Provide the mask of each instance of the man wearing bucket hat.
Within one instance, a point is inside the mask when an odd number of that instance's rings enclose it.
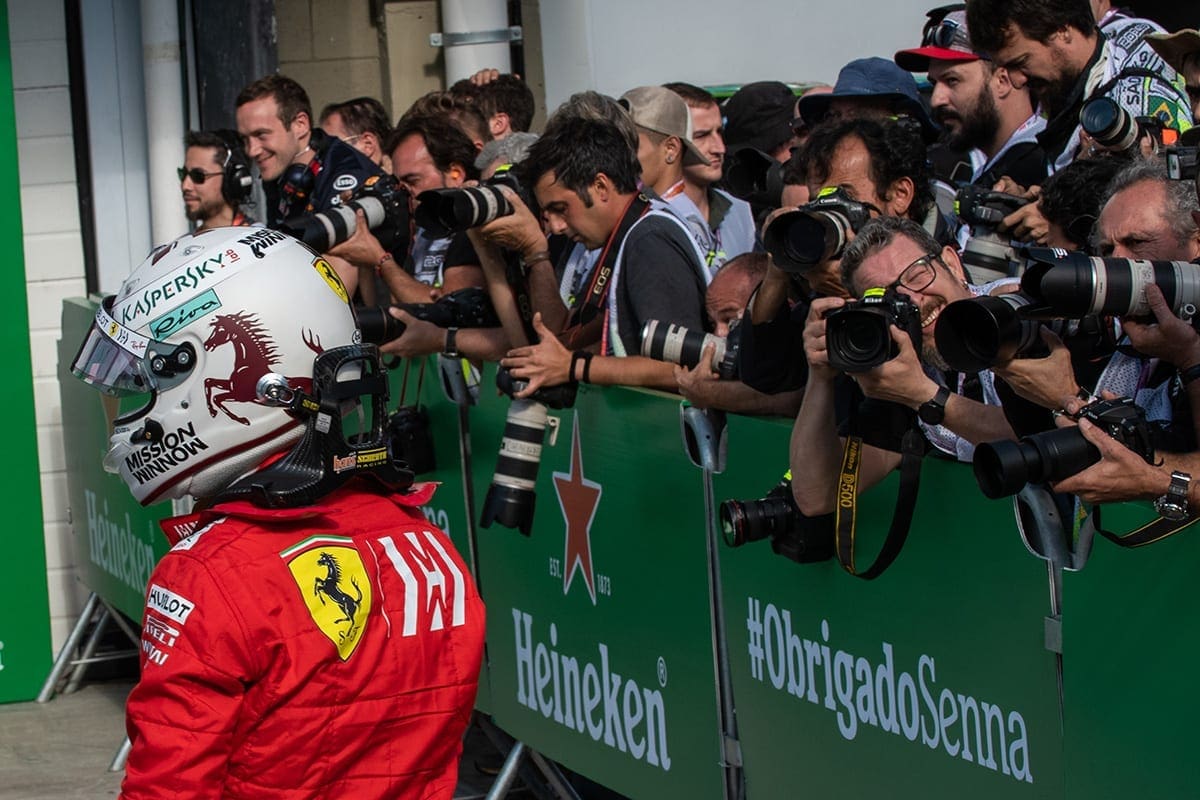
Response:
[[[967,154],[971,168],[971,182],[990,188],[1002,177],[1008,176],[1023,186],[1039,183],[1044,175],[1044,154],[1036,140],[1037,135],[1045,126],[1045,120],[1036,115],[1027,89],[1013,86],[1005,69],[999,69],[973,49],[968,33],[965,10],[957,10],[940,17],[933,11],[924,33],[921,47],[896,52],[895,64],[910,72],[926,72],[933,88],[930,100],[934,119],[942,124],[944,141],[953,150]]]
[[[1162,57],[1165,62],[1176,70],[1185,80],[1186,90],[1191,102],[1193,117],[1200,115],[1200,29],[1184,29],[1171,34],[1161,33],[1145,36],[1147,43]]]
[[[807,123],[814,124],[829,115],[842,116],[905,116],[919,123],[925,140],[930,143],[938,136],[939,130],[930,117],[920,97],[915,78],[895,63],[882,58],[872,57],[851,61],[841,69],[832,92],[807,94],[800,99],[798,105],[799,114]]]

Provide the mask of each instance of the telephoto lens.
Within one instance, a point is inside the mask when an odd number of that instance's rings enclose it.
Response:
[[[367,197],[353,203],[333,207],[324,212],[315,213],[302,218],[300,230],[294,232],[295,236],[318,252],[326,252],[352,236],[357,226],[356,208],[362,208],[369,228],[376,229],[385,218],[385,211],[383,205],[377,198]]]
[[[799,517],[794,500],[790,497],[790,483],[787,488],[787,496],[773,492],[761,499],[744,501],[732,500],[723,501],[718,509],[724,540],[729,547],[739,547],[768,537],[785,536],[794,532]]]
[[[354,310],[363,342],[380,345],[400,337],[406,329],[405,323],[391,315],[387,307],[378,306],[372,307],[356,306]]]
[[[1100,460],[1100,451],[1086,439],[1078,427],[1072,426],[1029,435],[1016,442],[1005,440],[980,444],[975,448],[973,466],[976,479],[985,496],[995,499],[1016,494],[1028,483],[1056,482],[1076,474]],[[1150,463],[1154,464],[1154,450],[1144,411],[1130,398],[1114,400],[1101,400],[1093,402],[1079,411],[1077,418],[1087,419],[1106,433]]]
[[[536,498],[535,489],[548,419],[547,408],[544,404],[528,399],[514,399],[510,404],[493,479],[484,500],[480,523],[485,529],[495,522],[505,527],[518,529],[526,536],[531,534]]]
[[[1080,127],[1095,140],[1097,144],[1107,149],[1122,152],[1130,150],[1137,146],[1141,130],[1136,118],[1109,97],[1097,97],[1085,103],[1080,110]]]
[[[414,216],[418,225],[433,235],[442,236],[465,231],[488,223],[499,217],[510,215],[515,209],[497,186],[481,185],[482,186],[428,190],[417,196],[418,203]]]
[[[976,372],[1033,352],[1044,345],[1041,339],[1039,322],[1022,318],[1018,311],[1032,301],[1020,293],[1008,293],[995,296],[983,296],[952,302],[945,307],[938,319],[935,335],[937,349],[951,369],[966,372]]]
[[[785,271],[794,274],[811,270],[820,262],[839,258],[852,228],[850,220],[836,209],[811,211],[801,208],[777,215],[763,230],[763,241],[765,249],[770,253],[775,264]]]
[[[692,369],[700,362],[704,349],[711,344],[715,347],[710,368],[722,376],[732,368],[725,365],[727,343],[725,338],[697,331],[693,331],[679,325],[664,323],[657,320],[649,320],[644,324],[641,337],[641,355],[652,359],[674,363]]]
[[[1152,317],[1145,295],[1145,287],[1153,283],[1160,288],[1168,305],[1177,316],[1188,318],[1195,316],[1200,300],[1200,264],[1180,261],[1145,261],[1120,258],[1100,258],[1054,248],[1033,247],[1023,250],[1028,265],[1021,279],[1021,291],[1035,301],[1021,310],[1022,316],[1035,319],[1080,318],[1091,315]]]

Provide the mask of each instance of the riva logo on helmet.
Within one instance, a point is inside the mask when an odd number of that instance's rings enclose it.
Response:
[[[267,333],[255,315],[240,313],[217,315],[211,322],[213,330],[202,346],[207,353],[226,344],[232,344],[235,354],[234,369],[228,379],[208,378],[204,379],[204,392],[210,415],[215,417],[219,409],[231,419],[244,425],[251,425],[249,420],[232,412],[225,405],[230,402],[263,404],[257,393],[257,385],[260,378],[269,372],[282,358],[275,343]],[[311,377],[287,377],[288,384],[306,393],[311,391]],[[302,338],[307,347],[318,355],[324,352],[317,337],[307,330]]]
[[[220,300],[214,291],[210,289],[151,322],[149,327],[153,339],[165,339],[173,333],[185,327],[208,313],[221,307]]]
[[[160,304],[173,299],[187,291],[194,290],[217,275],[219,270],[225,268],[227,253],[218,253],[202,262],[190,264],[168,275],[160,281],[145,289],[138,295],[127,298],[120,303],[119,318],[123,325],[130,326],[132,321],[142,316],[152,313]],[[229,257],[230,263],[238,259]]]
[[[125,468],[138,484],[142,485],[184,464],[197,453],[208,449],[209,445],[196,435],[194,422],[189,422],[186,427],[179,427],[175,432],[167,432],[160,441],[145,445],[133,451],[124,461]]]
[[[336,177],[333,183],[333,187],[335,191],[349,191],[354,189],[358,184],[357,178],[353,175],[349,174],[344,174]]]
[[[264,258],[264,251],[280,243],[288,241],[291,237],[280,232],[267,229],[263,229],[240,239],[237,243],[249,246],[255,258],[260,259]]]

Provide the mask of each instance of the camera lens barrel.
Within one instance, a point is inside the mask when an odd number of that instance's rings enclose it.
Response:
[[[1026,311],[1026,315],[1047,318],[1079,318],[1095,314],[1100,315],[1147,317],[1151,312],[1145,296],[1145,287],[1153,283],[1160,288],[1168,305],[1177,316],[1193,317],[1200,302],[1200,264],[1176,261],[1145,261],[1120,258],[1100,258],[1048,248],[1027,248],[1026,255],[1029,265],[1021,279],[1021,290],[1037,302],[1037,307]]]
[[[415,215],[418,225],[435,234],[441,235],[460,232],[486,224],[499,217],[512,214],[514,208],[497,186],[483,186],[428,190],[418,195],[418,204]]]
[[[823,261],[839,258],[846,244],[852,222],[844,215],[829,208],[811,211],[798,209],[781,214],[772,220],[763,231],[763,243],[777,266],[789,273],[804,273]]]
[[[1075,474],[1100,460],[1100,453],[1083,435],[1077,427],[1068,427],[1031,435],[1018,442],[1002,441],[980,444],[975,448],[973,468],[976,479],[986,497],[996,499],[1016,494],[1028,483],[1056,482]]]
[[[838,370],[850,373],[867,371],[887,361],[895,354],[890,332],[891,319],[883,309],[872,307],[843,307],[828,317],[826,323],[826,336],[829,365]]]
[[[355,306],[355,314],[363,343],[382,344],[400,337],[406,329],[405,323],[391,315],[386,307],[375,307]]]
[[[1030,298],[1017,293],[1008,293],[995,296],[984,296],[956,301],[948,304],[939,316],[935,334],[937,348],[951,369],[962,371],[976,372],[1027,353],[1041,343],[1039,322],[1022,318],[1018,310],[1030,304]]]
[[[699,363],[705,348],[711,344],[715,347],[711,364],[713,371],[721,373],[726,353],[726,338],[688,329],[682,326],[666,323],[656,320],[648,320],[643,327],[641,339],[641,354],[646,357],[678,364],[691,369]]]
[[[1138,144],[1140,127],[1135,117],[1109,97],[1097,97],[1084,104],[1080,112],[1080,125],[1098,144],[1105,148],[1120,151],[1130,150]]]
[[[496,522],[505,527],[516,528],[528,536],[531,530],[536,497],[535,489],[547,422],[547,406],[531,400],[514,399],[510,404],[493,479],[484,501],[480,525],[485,528]]]

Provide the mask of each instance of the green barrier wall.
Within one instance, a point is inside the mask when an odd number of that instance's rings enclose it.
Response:
[[[923,464],[920,497],[906,546],[892,567],[874,582],[852,578],[834,561],[802,565],[772,553],[767,540],[720,552],[735,705],[749,797],[863,797],[984,798],[1061,797],[1064,791],[1055,655],[1044,649],[1044,617],[1050,612],[1046,565],[1029,555],[1015,532],[1010,504],[983,500],[968,466],[929,457]],[[727,470],[714,479],[717,500],[759,498],[778,481],[786,467],[789,424],[730,416]],[[898,484],[895,475],[860,498],[859,567],[870,564],[890,521]]]
[[[648,394],[620,389],[601,391],[584,387],[574,408],[551,413],[561,421],[555,445],[544,448],[538,480],[536,518],[531,537],[497,525],[479,531],[484,600],[487,604],[492,711],[497,724],[532,747],[615,790],[634,797],[720,798],[723,779],[708,594],[701,472],[689,464],[682,451],[677,404]],[[509,402],[493,395],[493,371],[488,368],[483,401],[471,414],[477,506],[483,506]]]
[[[0,703],[35,698],[50,666],[51,646],[44,535],[29,337],[25,267],[22,253],[21,195],[17,164],[16,129],[7,10],[0,5],[0,161],[9,165],[0,181],[0,220],[8,251],[0,278],[7,302],[0,328],[5,342],[6,416],[6,450],[11,456],[0,489],[0,501],[6,510],[7,533],[4,537],[5,595],[16,600],[16,606],[0,618]]]
[[[1196,757],[1196,721],[1200,714],[1195,665],[1200,659],[1200,642],[1195,621],[1200,614],[1200,593],[1196,589],[1196,565],[1200,563],[1200,526],[1195,526],[1144,549],[1124,549],[1098,537],[1084,570],[1064,575],[1063,675],[1067,795],[1071,800],[1136,797],[1151,800],[1200,796],[1200,764]],[[1148,504],[1130,504],[1105,511],[1104,520],[1109,529],[1122,534],[1154,517]]]

